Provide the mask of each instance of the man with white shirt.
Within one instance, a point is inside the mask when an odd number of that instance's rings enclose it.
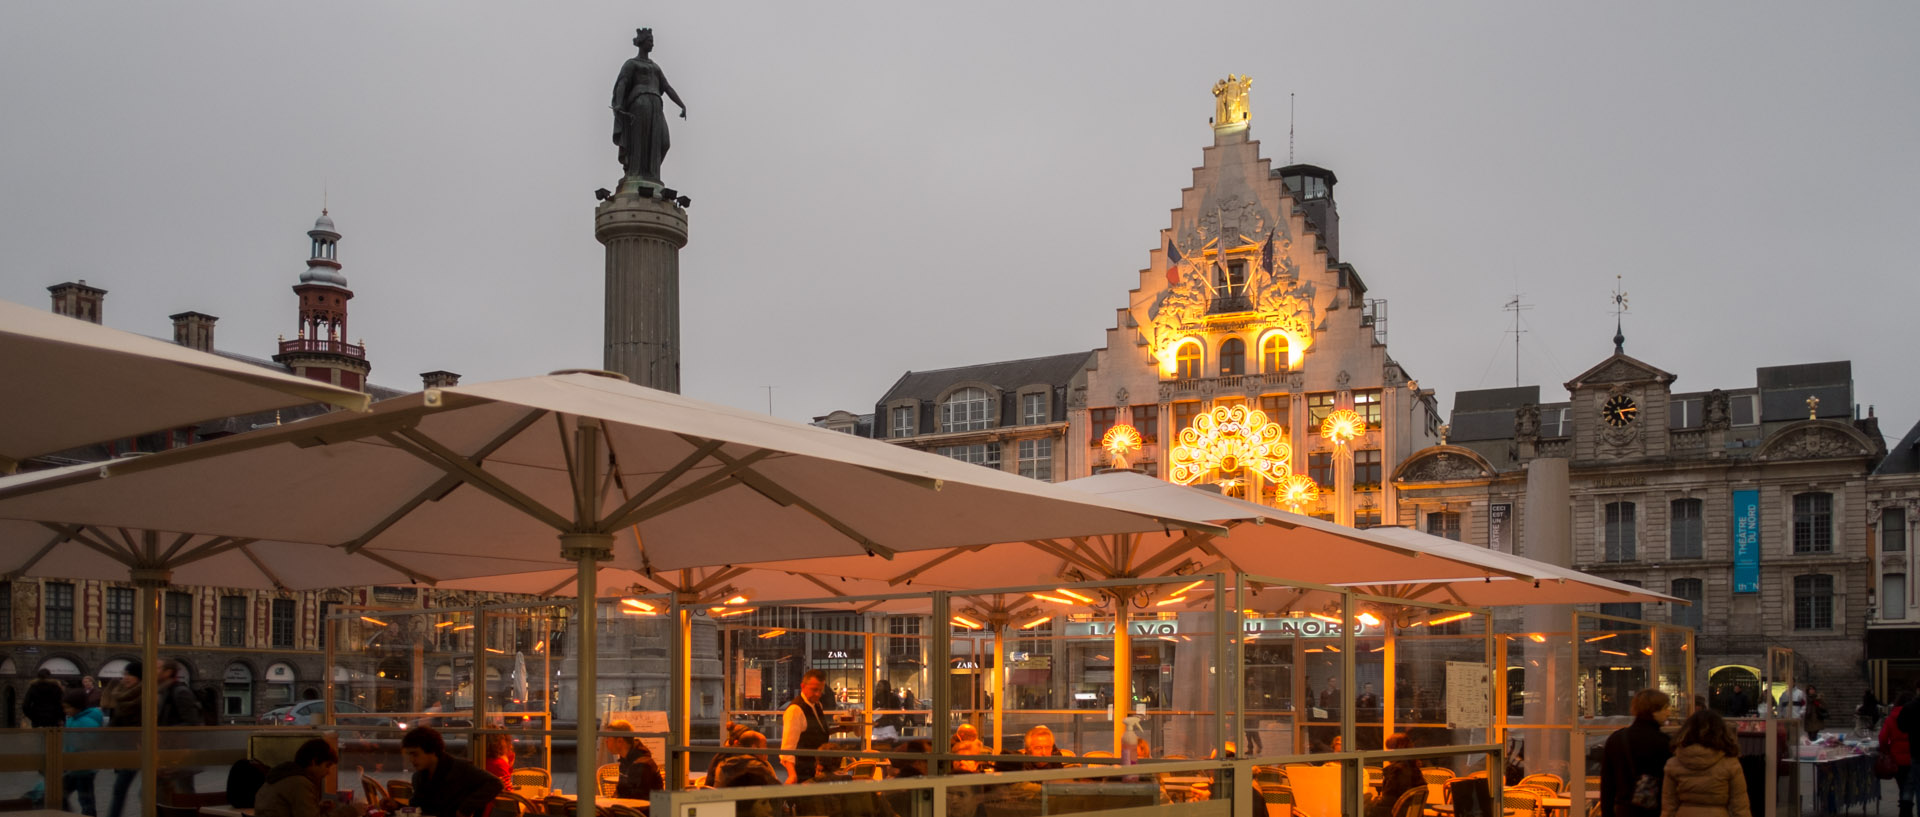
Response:
[[[813,750],[826,745],[831,731],[831,722],[826,716],[822,701],[826,685],[825,673],[818,669],[809,669],[803,676],[798,694],[785,710],[782,719],[781,750]],[[837,760],[830,757],[800,756],[781,754],[780,760],[785,769],[788,784],[800,783],[837,768]]]

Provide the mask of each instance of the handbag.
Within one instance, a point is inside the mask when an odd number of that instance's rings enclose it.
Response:
[[[1876,756],[1873,763],[1873,771],[1876,777],[1881,780],[1893,779],[1899,770],[1893,756],[1884,750],[1876,751]]]

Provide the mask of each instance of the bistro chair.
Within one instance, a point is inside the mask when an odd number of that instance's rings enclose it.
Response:
[[[1265,785],[1282,785],[1286,783],[1285,773],[1277,766],[1268,765],[1254,767],[1254,775],[1256,784]]]
[[[1391,817],[1423,817],[1428,798],[1429,791],[1425,786],[1412,788],[1403,793],[1393,805],[1391,811]]]
[[[617,762],[600,766],[597,770],[595,776],[598,784],[597,791],[602,796],[611,796],[615,794],[620,777],[620,770]]]
[[[1517,814],[1517,817],[1527,817],[1539,811],[1539,795],[1534,792],[1510,788],[1504,790],[1502,798],[1502,808],[1510,814]]]
[[[536,767],[513,768],[511,775],[512,787],[516,789],[529,786],[544,788],[551,788],[551,774],[547,769]]]
[[[1429,784],[1444,784],[1458,776],[1451,770],[1443,767],[1422,767],[1421,772],[1424,780]]]
[[[526,798],[510,791],[504,791],[495,798],[487,817],[523,817],[541,813],[540,808]]]
[[[413,791],[409,780],[396,779],[389,782],[386,786],[388,793],[388,797],[404,806],[410,801]]]
[[[1534,773],[1526,776],[1520,781],[1520,785],[1541,785],[1556,793],[1566,792],[1565,782],[1560,776],[1550,773]]]

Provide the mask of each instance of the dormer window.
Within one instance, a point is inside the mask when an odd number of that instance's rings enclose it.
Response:
[[[991,397],[985,389],[974,387],[966,387],[951,393],[940,405],[942,432],[947,433],[988,429],[991,422]]]

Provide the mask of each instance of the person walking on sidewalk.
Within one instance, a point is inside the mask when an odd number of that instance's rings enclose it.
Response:
[[[1605,742],[1601,775],[1600,817],[1657,817],[1661,814],[1664,770],[1672,754],[1671,744],[1660,727],[1671,714],[1671,697],[1666,693],[1653,688],[1636,693],[1630,704],[1634,719],[1632,724],[1613,733]]]
[[[1878,735],[1880,751],[1891,757],[1896,765],[1895,780],[1898,787],[1898,799],[1899,817],[1913,817],[1915,789],[1920,787],[1920,776],[1916,776],[1912,767],[1912,737],[1901,721],[1920,720],[1913,715],[1906,714],[1909,709],[1920,714],[1920,709],[1914,706],[1915,696],[1913,691],[1904,691],[1896,698],[1893,706],[1884,719]]]
[[[1739,748],[1733,732],[1722,717],[1708,708],[1697,711],[1686,720],[1674,742],[1674,756],[1665,764],[1661,813],[1662,817],[1752,817],[1744,774],[1738,758]]]

